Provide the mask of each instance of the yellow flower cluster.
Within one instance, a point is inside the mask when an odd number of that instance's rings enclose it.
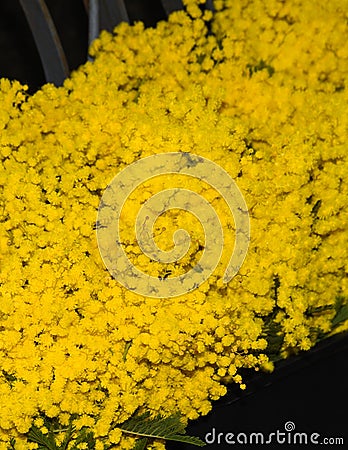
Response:
[[[112,444],[131,450],[135,439],[116,428],[137,411],[168,415],[177,411],[190,420],[210,411],[211,401],[225,394],[225,381],[241,383],[240,368],[269,367],[267,352],[267,330],[274,325],[283,339],[279,350],[284,356],[294,349],[310,349],[319,334],[330,332],[336,296],[348,296],[348,214],[347,89],[345,79],[348,69],[347,1],[216,0],[216,13],[202,12],[199,1],[186,1],[187,11],[176,12],[152,30],[140,24],[117,26],[114,35],[103,32],[90,48],[94,59],[75,71],[60,89],[48,84],[30,98],[25,96],[25,88],[14,81],[0,80],[0,191],[0,261],[0,450],[7,450],[10,439],[15,437],[17,450],[36,448],[25,439],[33,421],[47,433],[40,415],[56,419],[63,429],[73,416],[76,429],[92,428],[98,450]],[[145,156],[175,151],[199,154],[222,166],[236,181],[247,202],[251,223],[251,243],[243,267],[227,286],[221,280],[234,243],[234,222],[224,201],[209,187],[182,175],[179,184],[200,193],[213,205],[226,232],[224,253],[214,274],[201,287],[178,298],[146,298],[125,289],[107,271],[100,256],[95,233],[96,214],[103,191],[118,171]],[[151,180],[126,203],[121,237],[130,258],[141,270],[156,276],[175,276],[193,266],[205,245],[200,223],[189,213],[175,209],[159,219],[153,232],[160,248],[171,249],[173,232],[180,227],[190,231],[192,243],[188,254],[178,262],[162,266],[142,255],[134,237],[135,210],[155,193],[178,182],[169,176]],[[159,442],[153,448],[165,448]]]

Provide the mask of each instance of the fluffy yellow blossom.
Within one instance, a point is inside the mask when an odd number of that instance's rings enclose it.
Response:
[[[135,438],[124,434],[119,427],[138,410],[166,416],[179,411],[187,421],[208,413],[212,402],[226,393],[226,379],[246,387],[239,372],[243,368],[273,370],[272,351],[282,355],[314,345],[320,333],[331,333],[336,297],[348,298],[347,231],[348,208],[347,95],[347,1],[255,0],[216,0],[214,13],[201,11],[204,1],[185,0],[186,11],[177,11],[155,28],[145,29],[142,23],[118,25],[113,34],[103,32],[90,49],[94,60],[77,69],[60,89],[48,84],[30,98],[21,84],[0,79],[0,250],[0,448],[6,450],[11,438],[16,440],[16,450],[35,448],[25,437],[32,424],[47,433],[43,417],[54,419],[64,429],[72,418],[76,430],[86,427],[94,432],[96,450],[115,444],[122,449],[133,449]],[[191,233],[191,248],[181,260],[163,266],[143,254],[136,241],[133,222],[141,205],[156,193],[175,185],[196,191],[214,207],[226,233],[221,260],[211,277],[197,289],[177,298],[147,298],[123,288],[106,270],[100,255],[95,232],[97,212],[103,191],[118,172],[143,157],[175,151],[198,154],[219,164],[235,179],[248,205],[251,227],[249,252],[238,274],[226,286],[221,279],[233,249],[235,222],[223,200],[212,187],[189,177],[157,177],[146,182],[126,201],[120,233],[126,253],[138,268],[156,277],[177,276],[195,265],[205,245],[205,235],[196,217],[186,211],[172,210],[160,217],[154,226],[154,239],[161,249],[171,249],[173,232],[182,227]],[[270,329],[279,339],[274,351],[270,337]],[[163,442],[150,443],[152,449],[164,449]],[[347,322],[337,329],[347,330]]]

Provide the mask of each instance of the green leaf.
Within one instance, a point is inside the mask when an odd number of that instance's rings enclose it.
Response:
[[[15,442],[16,442],[14,438],[11,438],[10,443],[10,448],[9,446],[8,450],[15,450]]]
[[[340,297],[338,297],[336,303],[336,314],[332,320],[332,324],[333,328],[337,327],[339,325],[343,322],[347,320],[348,320],[348,304],[343,304],[344,298]]]
[[[337,296],[336,299],[335,305],[325,305],[308,310],[308,314],[311,316],[320,315],[326,311],[330,313],[335,312],[334,316],[331,320],[331,328],[328,332],[324,332],[320,331],[318,334],[318,330],[313,330],[313,333],[316,333],[316,340],[321,341],[331,335],[332,332],[340,325],[348,319],[348,309],[347,298],[341,296]]]
[[[135,446],[134,445],[133,450],[146,450],[147,446],[149,442],[148,438],[142,438],[137,440]]]
[[[273,67],[265,62],[265,61],[261,59],[258,63],[259,64],[252,65],[254,64],[247,64],[247,68],[249,72],[249,77],[250,77],[255,73],[262,70],[267,70],[268,74],[270,77],[274,74],[275,70],[274,67]]]
[[[83,427],[79,432],[79,433],[75,440],[74,439],[74,444],[71,450],[78,450],[78,446],[82,443],[86,443],[87,445],[87,449],[90,450],[94,450],[96,442],[92,431],[86,427]]]
[[[132,345],[132,341],[126,343],[122,358],[125,363],[127,356],[128,352]]]
[[[143,414],[134,416],[122,424],[118,426],[123,432],[145,438],[170,440],[173,441],[182,442],[202,447],[206,445],[203,441],[196,437],[184,435],[186,432],[185,427],[180,420],[180,414],[175,414],[165,418],[159,415],[152,419],[151,420],[150,415],[148,412]]]
[[[17,379],[17,378],[11,374],[9,373],[4,370],[2,370],[2,373],[6,381],[12,386],[13,382],[18,380]]]
[[[267,347],[265,352],[271,361],[275,362],[281,359],[280,355],[281,349],[283,345],[284,339],[284,333],[282,329],[281,324],[275,322],[275,318],[279,309],[277,308],[270,314],[264,318],[264,327],[262,335],[267,341]],[[278,286],[276,284],[275,291],[279,287],[279,283]]]
[[[41,432],[40,429],[33,425],[29,431],[28,436],[28,438],[29,442],[33,442],[38,444],[39,445],[38,449],[41,450],[59,450],[55,443],[55,439],[51,433],[46,434],[46,435]]]
[[[72,436],[74,429],[74,428],[72,424],[72,420],[70,420],[68,429],[66,433],[65,437],[60,447],[60,450],[67,450],[69,442],[71,441]]]

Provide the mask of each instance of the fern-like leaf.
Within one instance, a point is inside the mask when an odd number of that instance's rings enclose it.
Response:
[[[147,446],[149,442],[148,438],[141,438],[137,440],[135,446],[134,445],[133,450],[146,450]]]
[[[59,450],[67,450],[69,444],[72,438],[72,433],[73,435],[74,428],[72,424],[72,420],[70,420],[68,429],[67,430],[65,437],[61,445]]]
[[[59,450],[56,445],[55,440],[51,433],[49,433],[46,435],[41,432],[40,429],[33,425],[30,430],[28,434],[28,438],[29,442],[33,442],[38,444],[39,445],[38,450]]]
[[[175,414],[168,417],[163,417],[159,415],[154,418],[150,418],[150,414],[148,412],[143,414],[134,416],[122,424],[118,426],[123,432],[144,438],[169,440],[173,441],[182,442],[202,447],[206,444],[197,437],[189,436],[185,435],[186,432],[185,427],[180,420],[180,414]]]
[[[16,442],[14,438],[11,438],[10,443],[10,447],[8,447],[8,450],[15,450],[15,444]]]
[[[332,320],[332,324],[333,328],[335,328],[342,323],[347,320],[348,320],[348,303],[344,305],[345,298],[339,296],[336,300],[336,305],[335,310],[336,308],[336,314]]]
[[[79,450],[80,446],[80,444],[84,443],[85,445],[87,444],[86,450],[93,450],[95,449],[96,441],[94,437],[93,432],[86,427],[83,427],[79,432],[78,436],[75,438],[72,448],[71,446],[71,450]]]

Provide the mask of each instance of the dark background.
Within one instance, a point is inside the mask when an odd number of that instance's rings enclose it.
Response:
[[[327,338],[310,351],[278,363],[276,370],[271,374],[250,372],[245,375],[247,389],[243,392],[236,386],[231,386],[226,396],[215,403],[211,412],[205,417],[191,423],[187,429],[188,434],[197,436],[204,440],[206,435],[215,427],[215,443],[206,446],[207,449],[223,450],[235,448],[259,448],[263,445],[217,444],[217,433],[241,433],[262,432],[267,437],[269,433],[278,431],[285,432],[284,426],[287,421],[292,421],[296,427],[294,432],[320,433],[319,442],[325,437],[344,437],[344,445],[325,446],[325,448],[348,448],[347,392],[348,370],[348,334]],[[318,448],[318,445],[291,445],[274,443],[262,447],[275,448]],[[168,445],[168,450],[187,450],[195,448],[186,444],[172,443]]]
[[[273,374],[261,374],[256,376],[251,373],[246,373],[247,390],[243,392],[235,386],[230,387],[228,395],[214,404],[213,411],[207,416],[191,423],[188,428],[188,433],[203,438],[215,428],[217,433],[262,432],[266,434],[278,430],[283,431],[286,421],[295,422],[297,432],[318,433],[323,437],[344,437],[346,443],[340,448],[348,448],[348,393],[348,336],[327,339],[311,351],[281,363]],[[15,79],[28,85],[32,94],[45,82],[44,74],[36,47],[24,14],[18,0],[0,0],[0,77]],[[70,70],[74,70],[86,61],[88,41],[88,16],[82,0],[46,0],[65,52]],[[158,0],[147,1],[132,0],[126,2],[130,21],[143,20],[147,26],[153,26],[159,19],[165,19],[165,14]],[[258,446],[218,444],[217,437],[214,443],[206,447],[211,449],[246,448]],[[191,445],[168,443],[168,450],[193,449]],[[297,446],[282,445],[270,445],[269,448],[296,448]]]
[[[24,13],[18,0],[0,0],[0,77],[18,80],[24,84],[28,84],[31,94],[35,91],[46,81],[37,49]],[[45,0],[46,4],[54,22],[66,56],[70,70],[74,70],[86,61],[88,44],[88,17],[84,0]],[[166,15],[162,6],[160,0],[126,0],[126,6],[130,22],[142,20],[146,26],[154,26],[160,19],[165,19]]]

